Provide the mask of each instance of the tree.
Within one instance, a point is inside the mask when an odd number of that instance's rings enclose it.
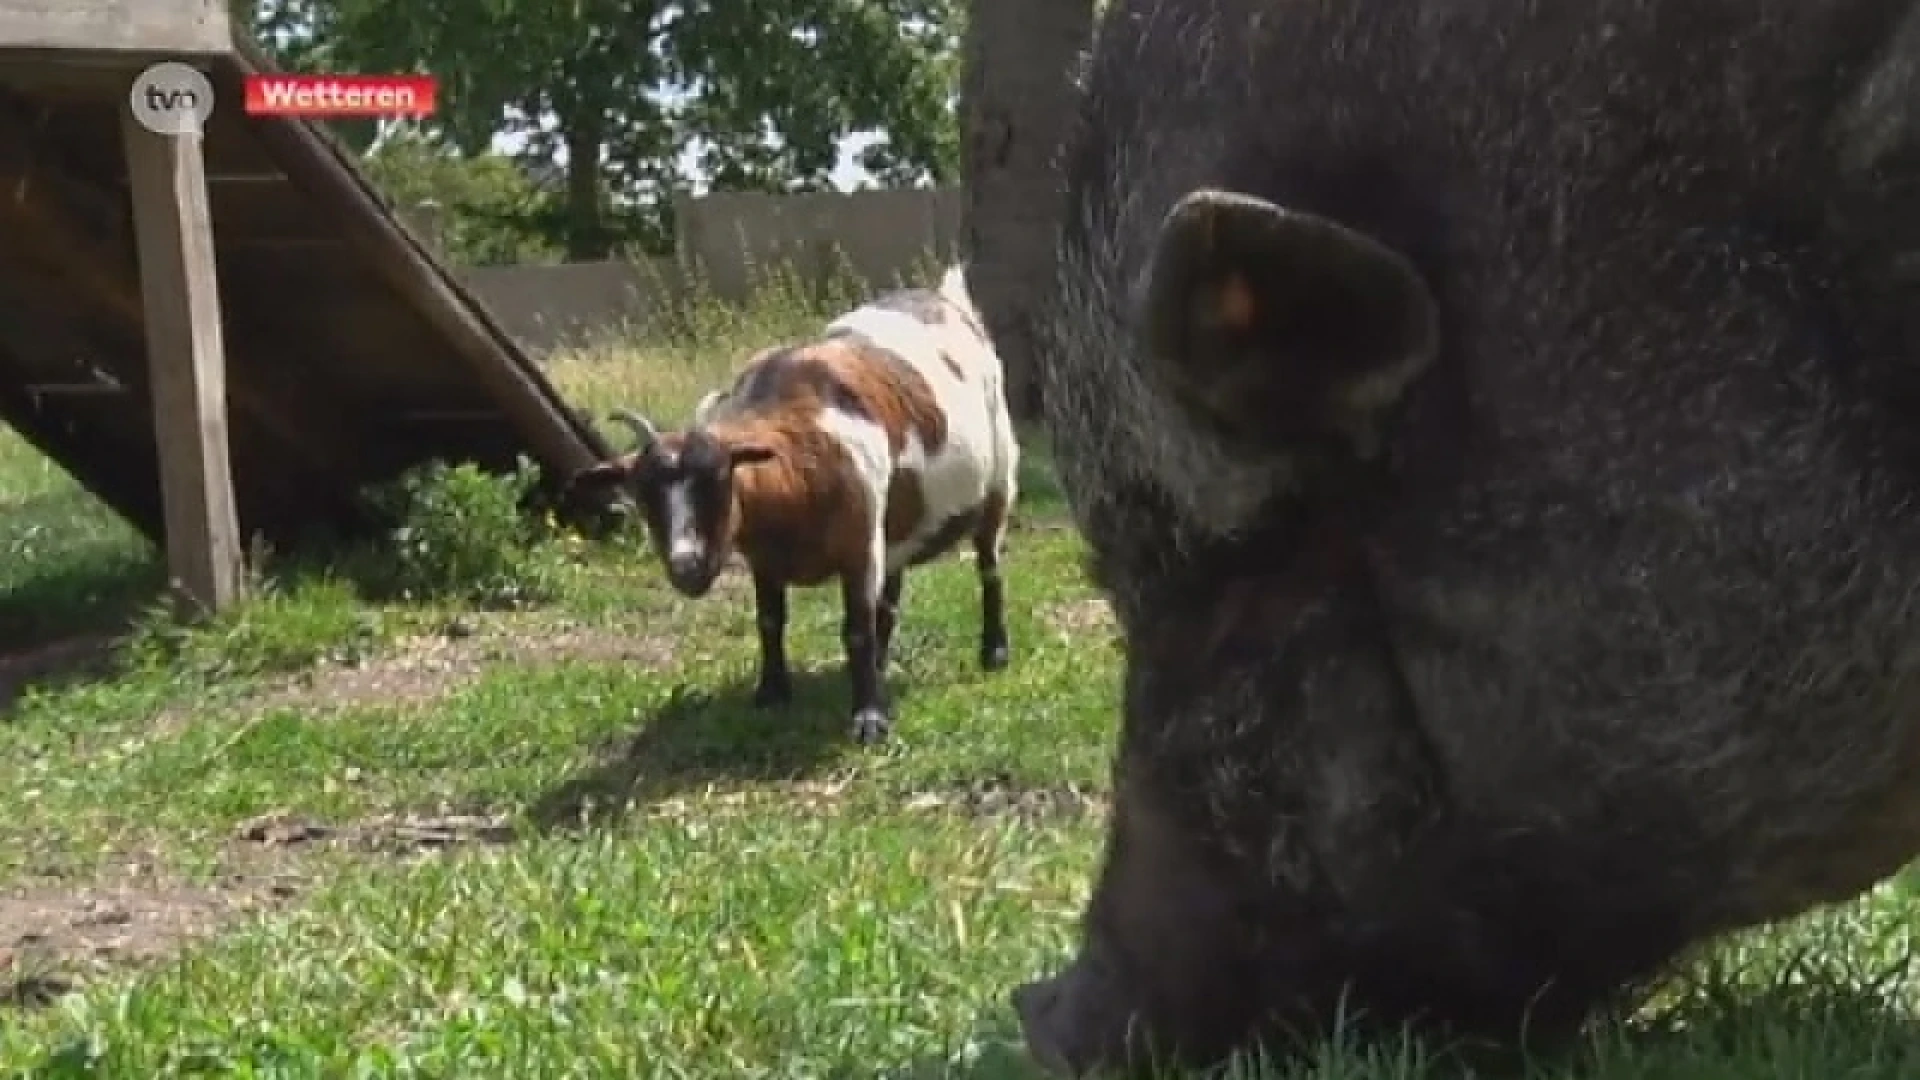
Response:
[[[455,264],[466,266],[521,264],[557,261],[560,251],[543,236],[544,196],[516,161],[499,154],[464,155],[430,134],[402,129],[381,140],[363,159],[367,174],[396,205],[404,209],[434,204],[440,209],[438,237],[445,255]]]
[[[1076,98],[1074,78],[1081,54],[1091,40],[1094,0],[973,0],[965,29],[962,66],[963,245],[970,259],[969,285],[1006,364],[1012,410],[1024,420],[1036,415],[1039,405],[1033,304],[1050,289],[1059,203],[1058,154]]]
[[[559,166],[563,176],[554,224],[570,258],[604,258],[624,241],[658,252],[670,243],[671,199],[692,185],[682,155],[692,147],[718,186],[786,190],[824,186],[837,161],[837,143],[848,133],[878,128],[887,138],[868,155],[887,179],[942,181],[956,172],[950,27],[953,0],[466,0],[458,4],[428,4],[410,0],[301,0],[327,9],[312,20],[323,39],[311,54],[329,70],[424,70],[440,79],[443,111],[430,125],[467,155],[483,153],[500,134],[525,140],[522,159]]]

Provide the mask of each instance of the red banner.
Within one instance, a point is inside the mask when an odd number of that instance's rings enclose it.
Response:
[[[431,76],[308,75],[262,74],[248,76],[245,83],[245,112],[250,115],[329,117],[418,117],[431,115],[435,110],[438,80]]]

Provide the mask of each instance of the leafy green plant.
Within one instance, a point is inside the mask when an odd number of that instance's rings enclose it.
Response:
[[[409,471],[392,487],[373,496],[399,522],[384,553],[390,560],[383,573],[376,567],[371,584],[411,600],[448,599],[488,608],[517,608],[551,598],[558,586],[559,559],[544,546],[544,528],[526,510],[527,499],[539,482],[537,467],[523,457],[514,473],[503,476],[489,473],[468,462],[452,466],[436,461]]]

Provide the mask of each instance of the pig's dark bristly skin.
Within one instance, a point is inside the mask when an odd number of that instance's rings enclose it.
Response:
[[[1066,489],[1125,633],[1128,668],[1112,834],[1075,963],[1014,995],[1032,1053],[1064,1073],[1134,1062],[1143,1049],[1194,1064],[1346,1014],[1499,1038],[1563,1034],[1707,936],[1853,896],[1920,851],[1920,6],[1916,0],[1117,0],[1107,7],[1066,166],[1067,205],[1044,397]]]

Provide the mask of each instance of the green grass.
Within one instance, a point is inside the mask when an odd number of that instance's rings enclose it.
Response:
[[[0,1007],[0,1072],[32,1076],[1027,1077],[1003,993],[1067,954],[1100,844],[1120,661],[1038,441],[1031,442],[1024,509],[1008,553],[1014,665],[992,676],[976,669],[977,587],[965,560],[937,564],[910,578],[892,682],[898,710],[896,739],[879,749],[849,743],[834,590],[796,593],[791,635],[800,697],[787,711],[746,705],[754,670],[752,615],[740,582],[699,603],[669,595],[641,542],[540,535],[496,562],[542,584],[514,605],[480,607],[457,589],[375,590],[361,570],[376,559],[268,573],[261,596],[208,626],[183,631],[146,614],[158,576],[151,550],[29,450],[0,436],[0,534],[8,542],[0,637],[14,643],[133,622],[111,678],[36,686],[0,722],[0,930],[9,925],[6,890],[44,896],[132,880],[132,909],[187,888],[254,896],[266,882],[295,881],[294,896],[142,964],[92,970],[82,955],[0,945],[0,987],[80,980],[36,1007]],[[1528,1074],[1558,1080],[1920,1076],[1909,951],[1916,904],[1896,881],[1852,906],[1716,946],[1644,1012]],[[624,402],[673,421],[755,343],[806,328],[811,315],[789,300],[756,312],[705,312],[696,346],[670,341],[559,359],[551,371],[566,394],[598,411]],[[1394,1080],[1450,1074],[1437,1050],[1332,1043],[1315,1060],[1241,1074]],[[480,566],[456,548],[468,534],[519,544],[472,490],[420,527],[443,566]],[[268,817],[333,831],[338,842],[262,844],[239,834]],[[483,840],[436,848],[408,829],[503,822]]]
[[[0,441],[0,525],[0,615],[0,649],[17,648],[56,637],[112,625],[131,617],[165,578],[150,546],[132,526],[109,512],[56,465],[9,430]]]

